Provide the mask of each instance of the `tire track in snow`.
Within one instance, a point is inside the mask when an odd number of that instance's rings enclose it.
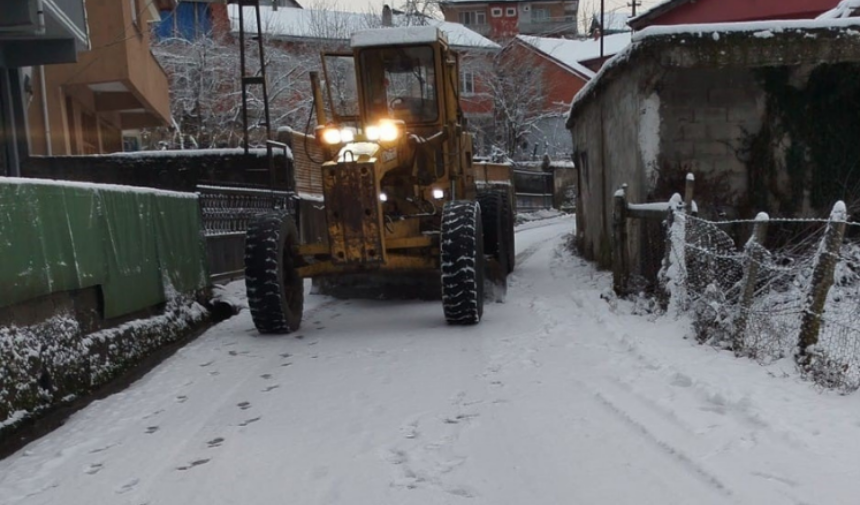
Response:
[[[643,437],[662,452],[674,460],[713,490],[726,497],[734,498],[734,492],[716,476],[697,463],[685,453],[666,441],[658,437],[643,424],[636,420],[632,415],[598,391],[592,390],[592,394],[595,400],[609,412],[631,428],[631,432]]]

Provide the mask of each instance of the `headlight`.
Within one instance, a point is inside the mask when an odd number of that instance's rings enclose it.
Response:
[[[400,129],[397,123],[389,120],[382,120],[376,125],[370,125],[365,128],[365,136],[368,141],[386,141],[388,142],[396,140],[400,134]]]
[[[393,141],[397,139],[399,135],[399,129],[395,123],[384,121],[380,122],[379,129],[379,139],[382,141]]]
[[[377,126],[367,126],[365,130],[365,136],[367,140],[374,141],[378,141],[380,137],[380,128]]]
[[[322,136],[323,142],[330,145],[334,145],[344,143],[348,143],[354,141],[355,137],[355,130],[349,127],[343,128],[330,127],[323,130]]]
[[[323,142],[330,145],[339,144],[341,143],[342,139],[341,131],[336,128],[327,128],[323,131],[322,136]]]
[[[438,200],[444,198],[444,191],[441,189],[433,189],[432,194],[433,198]]]

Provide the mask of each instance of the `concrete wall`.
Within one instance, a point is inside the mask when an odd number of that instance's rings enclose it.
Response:
[[[660,132],[659,169],[681,172],[692,172],[699,177],[699,189],[710,190],[709,186],[721,181],[721,186],[729,192],[702,194],[696,199],[708,206],[708,210],[733,216],[744,201],[747,190],[747,169],[742,156],[744,134],[757,132],[761,127],[765,111],[765,99],[763,91],[753,77],[751,70],[740,68],[721,69],[672,69],[660,80]],[[682,192],[681,182],[679,186],[674,191]],[[670,195],[664,193],[658,196],[666,198]]]
[[[598,99],[591,101],[580,110],[573,121],[572,134],[579,180],[577,199],[577,243],[581,253],[588,259],[596,261],[601,268],[611,267],[611,229],[613,205],[612,195],[623,184],[628,184],[628,193],[633,201],[643,201],[649,189],[639,147],[640,121],[643,101],[649,93],[641,93],[641,82],[653,72],[651,67],[646,65],[635,69],[622,79],[613,79],[605,88]],[[638,262],[638,251],[631,251],[631,258]]]

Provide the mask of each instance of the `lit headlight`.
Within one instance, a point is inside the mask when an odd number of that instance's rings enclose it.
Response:
[[[400,134],[400,129],[397,123],[389,120],[382,120],[376,125],[370,125],[365,128],[365,136],[368,141],[386,141],[388,142],[396,140]]]
[[[341,131],[336,128],[326,128],[322,133],[323,142],[330,145],[339,144],[341,143],[342,139]]]
[[[397,139],[400,133],[397,125],[391,122],[384,121],[380,122],[379,129],[379,139],[382,141],[393,141]]]
[[[331,127],[323,130],[322,135],[323,142],[330,145],[334,145],[344,143],[348,143],[354,141],[355,137],[355,130],[352,128],[339,128]]]
[[[383,192],[379,194],[379,200],[382,202],[387,202],[388,198],[386,193]]]
[[[380,128],[377,126],[367,126],[365,130],[365,136],[367,140],[374,141],[378,141],[380,137]]]
[[[440,189],[433,189],[432,194],[433,198],[438,200],[444,198],[444,190]]]

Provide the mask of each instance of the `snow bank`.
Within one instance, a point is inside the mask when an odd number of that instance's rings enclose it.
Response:
[[[142,358],[165,345],[183,338],[209,318],[209,311],[189,296],[174,294],[161,314],[149,318],[130,321],[115,327],[85,334],[81,322],[75,314],[65,313],[58,314],[40,323],[28,326],[12,326],[0,327],[0,436],[27,420],[36,417],[52,408],[86,394],[138,364]]]

